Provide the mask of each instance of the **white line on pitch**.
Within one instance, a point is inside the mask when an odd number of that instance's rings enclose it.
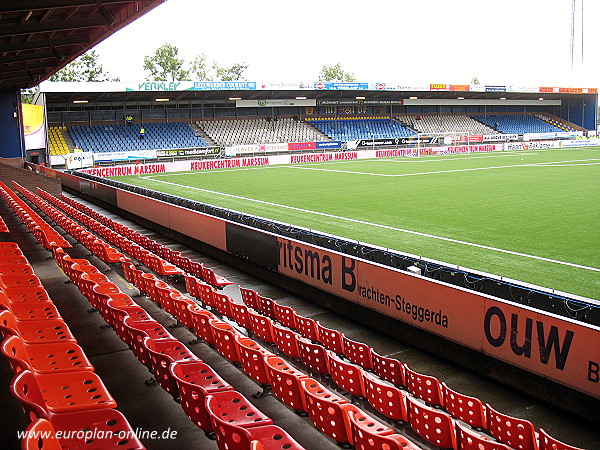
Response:
[[[430,234],[374,223],[325,213],[264,201],[200,188],[182,185],[162,180],[156,180],[151,177],[144,176],[139,178],[179,187],[237,199],[296,211],[321,216],[349,222],[381,228],[420,236],[469,246],[523,257],[582,269],[591,271],[600,272],[600,268],[591,267],[528,254],[493,247]]]
[[[322,171],[331,172],[354,174],[388,177],[400,177],[437,174],[474,171],[498,169],[522,167],[548,167],[552,164],[557,164],[575,162],[592,161],[596,161],[599,159],[588,159],[586,160],[575,160],[559,161],[543,163],[518,164],[514,165],[497,166],[473,168],[468,168],[447,170],[411,173],[399,174],[387,174],[353,171],[320,168],[305,166],[290,166],[290,168],[304,170]]]

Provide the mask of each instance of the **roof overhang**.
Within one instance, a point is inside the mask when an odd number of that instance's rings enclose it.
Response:
[[[106,38],[166,0],[1,0],[0,5],[0,89],[21,88],[31,87],[48,78],[69,63]]]

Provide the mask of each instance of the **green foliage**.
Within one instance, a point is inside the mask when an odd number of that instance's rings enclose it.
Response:
[[[165,44],[155,51],[154,55],[144,57],[144,69],[150,71],[150,75],[149,79],[155,81],[209,81],[213,80],[228,81],[236,81],[243,80],[243,73],[249,66],[243,63],[236,63],[228,67],[222,67],[215,61],[209,61],[208,57],[204,54],[200,54],[190,61],[187,61],[178,57],[178,48],[170,44]]]
[[[49,78],[50,81],[64,81],[87,82],[118,81],[120,79],[111,77],[109,73],[105,72],[102,66],[99,62],[99,56],[95,50],[90,50],[67,65]]]
[[[209,81],[213,79],[212,72],[212,67],[208,63],[207,58],[205,54],[200,54],[195,57],[191,62],[189,71],[195,81]]]
[[[27,89],[22,89],[21,92],[21,102],[31,104],[33,100],[33,98],[35,94],[35,89],[31,88]]]
[[[597,200],[600,196],[599,165],[587,165],[598,149],[573,149],[559,150],[454,156],[347,161],[331,164],[311,164],[300,170],[285,166],[238,171],[217,170],[200,174],[178,174],[169,179],[162,173],[161,180],[173,182],[169,185],[152,181],[151,177],[125,177],[123,181],[227,208],[369,243],[563,291],[600,299],[600,279],[595,271],[459,243],[461,241],[592,267],[600,267],[600,253],[597,246],[600,227]],[[554,164],[558,161],[578,161],[582,163]]]
[[[144,57],[144,62],[143,69],[150,72],[149,80],[154,81],[182,81],[189,80],[189,71],[184,68],[185,61],[178,57],[179,48],[167,43],[157,49],[153,55]]]
[[[217,67],[216,70],[217,79],[224,81],[238,81],[243,80],[243,73],[249,66],[245,64],[240,63],[236,63],[229,67]]]
[[[321,70],[319,74],[319,81],[340,82],[352,82],[356,81],[355,75],[349,72],[344,71],[341,67],[340,63],[333,65],[324,65]]]

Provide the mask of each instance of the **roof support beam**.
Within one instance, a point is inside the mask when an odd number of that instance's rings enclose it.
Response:
[[[0,37],[3,37],[17,35],[25,35],[35,33],[40,33],[61,30],[72,30],[106,26],[110,25],[104,17],[92,17],[94,18],[66,21],[50,21],[42,23],[27,23],[19,25],[11,25],[0,28]]]
[[[86,6],[97,6],[97,0],[30,0],[18,5],[13,2],[13,4],[0,4],[0,13],[9,12],[14,12],[38,10],[47,9]],[[107,5],[126,3],[130,3],[132,0],[102,0],[102,4]],[[150,0],[138,0],[142,3],[146,3]]]

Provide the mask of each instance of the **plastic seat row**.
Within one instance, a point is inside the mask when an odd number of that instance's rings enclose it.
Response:
[[[43,199],[55,204],[67,214],[110,243],[118,247],[152,269],[161,276],[173,276],[183,274],[181,270],[139,245],[133,242],[95,220],[91,218],[83,212],[57,199],[46,192],[37,189]],[[120,253],[101,244],[100,242],[94,243],[101,245],[97,250],[100,257],[109,258],[111,263],[119,261],[122,257]],[[72,226],[67,219],[66,222],[67,226]]]
[[[73,266],[77,264],[61,249],[55,247],[54,254],[60,267],[64,267],[72,282],[77,285],[88,299],[90,303],[114,329],[118,336],[127,343],[138,360],[150,370],[158,384],[176,399],[180,397],[180,391],[172,370],[175,363],[193,363],[199,374],[204,374],[207,380],[212,380],[218,377],[209,366],[204,363],[175,338],[160,324],[153,319],[128,296],[120,291],[116,285],[109,281],[96,280],[91,288],[86,281],[86,274],[76,270],[68,270],[69,265]],[[124,261],[126,278],[134,283],[151,298],[155,299],[171,314],[180,314],[194,303],[151,274],[140,271],[128,261]],[[272,425],[272,421],[264,416],[270,422],[268,429],[262,429],[262,434],[253,438],[258,438],[265,449],[276,449],[283,448],[298,449],[302,448],[279,427]],[[242,396],[234,391],[237,396],[236,404],[241,401]],[[222,439],[220,429],[216,431],[217,439]],[[237,444],[236,449],[246,448]],[[193,324],[181,318],[189,326]],[[180,302],[181,307],[176,306]]]
[[[434,377],[417,373],[398,360],[381,356],[365,344],[351,340],[341,333],[324,327],[313,319],[301,317],[292,308],[279,305],[276,301],[261,296],[255,291],[240,287],[244,304],[302,335],[293,344],[293,332],[281,333],[281,327],[269,319],[273,337],[265,341],[275,343],[279,350],[291,357],[298,358],[310,369],[321,374],[329,374],[337,385],[353,395],[365,397],[376,410],[392,420],[408,421],[414,431],[428,441],[441,447],[458,448],[479,448],[466,446],[467,440],[487,448],[508,448],[507,445],[519,449],[535,450],[550,448],[574,449],[550,437],[542,430],[538,433],[531,422],[498,412],[488,404],[484,405],[479,399],[456,392]],[[489,441],[487,437],[463,425],[459,426],[463,422],[476,429],[484,429],[499,442]],[[411,396],[403,393],[397,386],[405,387],[412,395],[426,403],[422,404]],[[281,345],[278,339],[285,335],[286,344]],[[431,429],[431,418],[438,425]],[[263,330],[261,338],[269,336]],[[344,361],[339,355],[345,356],[349,361]],[[442,406],[447,412],[437,409]],[[550,441],[554,447],[547,446]],[[376,376],[366,371],[373,371]]]
[[[10,231],[4,220],[0,217],[0,233],[9,233]]]
[[[361,439],[366,443],[373,438],[371,429],[363,421],[371,424],[375,421],[344,399],[326,389],[309,376],[293,369],[281,358],[262,346],[210,312],[194,305],[188,305],[192,328],[200,339],[215,347],[219,353],[233,363],[239,363],[246,374],[262,387],[271,386],[275,396],[296,411],[306,411],[317,428],[340,443],[353,443],[357,432],[352,430],[349,414],[359,414],[361,418],[356,425],[361,431]],[[182,379],[182,372],[192,366],[191,363],[177,363],[171,366],[171,374],[179,386],[182,406],[192,421],[208,432],[218,424],[221,430],[224,426],[210,414],[210,396]],[[204,293],[202,297],[206,305],[212,307],[224,317],[233,318],[236,304],[231,298],[218,292],[211,286],[197,283],[195,287]],[[378,424],[377,436],[386,437],[388,441],[397,444],[389,448],[419,448],[406,438],[397,434],[386,425]],[[248,323],[253,323],[252,331],[266,339],[263,317],[243,305],[239,305],[245,308],[249,314]],[[137,280],[139,289],[145,289],[143,276],[134,275],[135,268],[130,264],[124,262],[124,266],[131,266],[124,272],[133,274],[132,280]],[[181,322],[187,321],[185,313],[180,310],[178,317]],[[324,415],[322,409],[326,403],[328,412]],[[222,383],[214,378],[216,385],[222,388]],[[206,401],[206,410],[202,405]],[[217,436],[217,441],[224,438]],[[185,279],[189,283],[190,277]],[[167,309],[166,303],[162,305]],[[155,283],[161,282],[155,279]]]
[[[114,248],[94,235],[49,204],[37,195],[13,181],[15,188],[48,216],[53,221],[104,262],[108,264],[115,264],[120,262],[125,256]]]
[[[7,186],[0,180],[0,194],[8,205],[45,249],[50,250],[53,242],[65,248],[72,246],[54,229],[49,225]]]
[[[23,448],[52,448],[45,444],[51,441],[58,448],[79,448],[110,449],[114,448],[143,449],[133,430],[123,415],[115,409],[116,403],[98,376],[94,373],[94,369],[24,257],[18,258],[20,251],[15,244],[2,243],[0,253],[11,260],[10,264],[0,264],[0,329],[4,338],[1,348],[2,352],[8,359],[15,376],[10,386],[13,396],[20,401],[28,421],[32,422],[29,430],[42,420],[51,433],[45,436],[26,434],[22,441]],[[95,429],[103,433],[103,440],[83,440],[76,435],[90,429]],[[56,438],[55,430],[61,430],[61,439]]]
[[[194,261],[143,235],[111,219],[104,216],[82,204],[65,196],[61,200],[39,189],[40,196],[57,206],[93,231],[106,239],[114,245],[123,244],[122,249],[157,273],[164,276],[179,275],[184,271],[193,274],[208,283],[218,288],[222,288],[233,283],[202,264]],[[150,255],[144,250],[148,250],[158,255]],[[174,266],[166,264],[163,258]]]

